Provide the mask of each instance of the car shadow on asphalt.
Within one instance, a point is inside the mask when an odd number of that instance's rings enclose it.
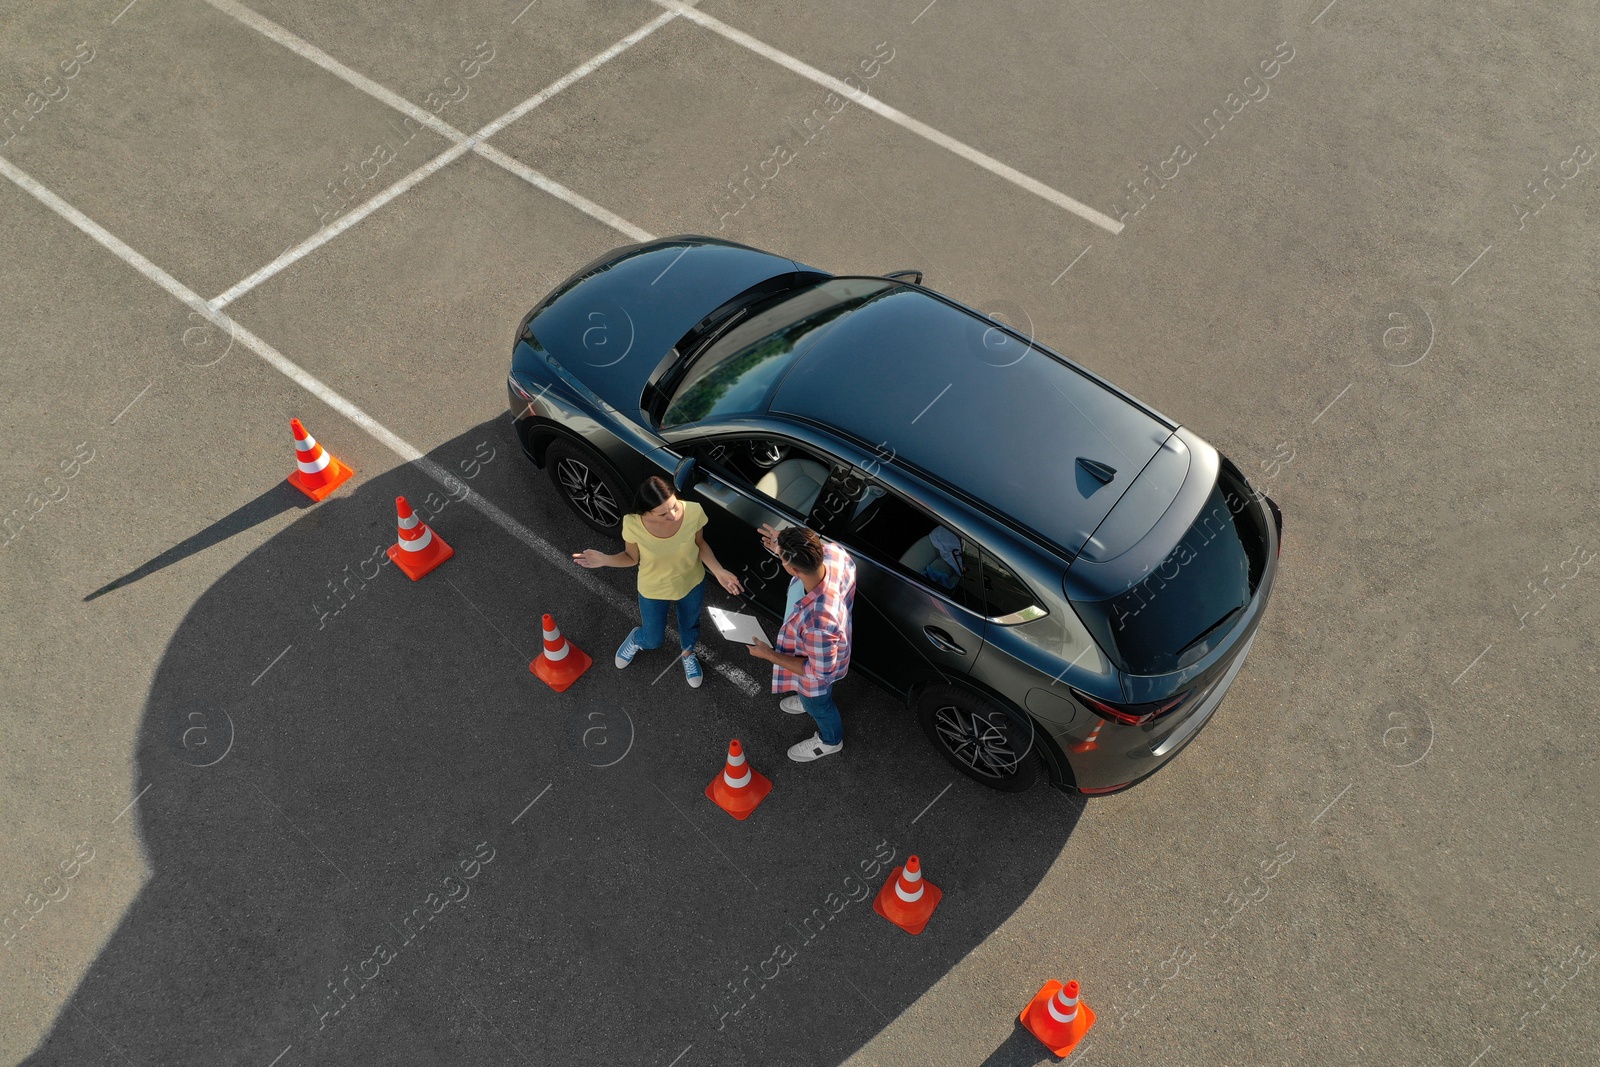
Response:
[[[28,1063],[466,1064],[838,1064],[862,1047],[1001,925],[1030,894],[1066,845],[1082,803],[1044,786],[1011,796],[960,778],[926,742],[908,709],[858,676],[836,690],[848,733],[844,755],[801,766],[785,759],[786,747],[811,733],[810,722],[780,713],[768,692],[752,698],[713,672],[693,691],[667,650],[644,651],[626,672],[612,666],[612,653],[634,618],[409,466],[350,483],[241,561],[199,598],[173,636],[155,673],[135,747],[135,808],[148,878]],[[430,457],[563,552],[608,545],[582,527],[520,453],[502,417],[438,447]],[[870,898],[913,851],[944,898],[924,933],[912,937],[874,913]],[[397,495],[404,494],[457,555],[417,583],[387,562]],[[703,796],[733,736],[775,788],[748,820],[736,821]],[[545,611],[595,663],[567,692],[555,693],[528,670]],[[597,575],[631,603],[632,574],[610,569]],[[722,643],[707,624],[701,642]]]

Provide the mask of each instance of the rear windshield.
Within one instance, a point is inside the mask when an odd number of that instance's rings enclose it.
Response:
[[[1268,542],[1261,505],[1230,465],[1224,464],[1216,485],[1194,523],[1166,559],[1138,584],[1111,600],[1074,603],[1074,607],[1107,653],[1127,672],[1143,675],[1168,674],[1201,658],[1238,623],[1255,592],[1264,571]]]

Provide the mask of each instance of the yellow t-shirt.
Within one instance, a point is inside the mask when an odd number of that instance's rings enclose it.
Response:
[[[648,532],[638,514],[625,514],[622,523],[622,538],[639,546],[638,593],[647,599],[677,601],[687,595],[705,578],[705,566],[700,560],[696,534],[708,521],[702,506],[691,501],[683,501],[684,514],[677,533],[667,538],[660,538]]]

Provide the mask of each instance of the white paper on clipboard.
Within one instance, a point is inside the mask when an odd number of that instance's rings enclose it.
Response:
[[[721,634],[729,640],[744,644],[760,643],[770,648],[773,644],[766,636],[759,620],[753,616],[746,614],[726,611],[716,607],[709,607],[708,612]]]

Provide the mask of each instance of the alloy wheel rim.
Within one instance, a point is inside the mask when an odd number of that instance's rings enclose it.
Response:
[[[609,489],[587,464],[571,459],[565,459],[558,464],[557,473],[562,488],[567,497],[580,512],[595,523],[609,527],[617,524],[619,515],[616,503]]]
[[[1014,749],[1009,730],[976,713],[951,705],[946,705],[936,709],[934,722],[935,730],[945,748],[963,765],[976,774],[989,779],[1004,779],[1015,773],[1022,757]]]

